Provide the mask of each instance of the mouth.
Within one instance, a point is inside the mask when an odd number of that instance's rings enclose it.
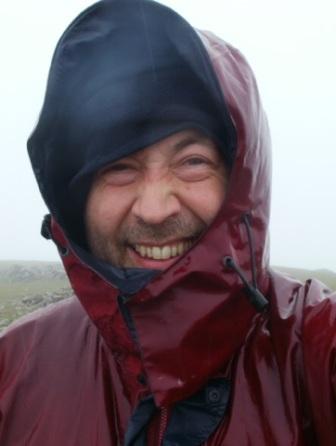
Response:
[[[193,242],[190,240],[184,240],[186,241],[181,241],[173,243],[163,245],[163,246],[154,246],[138,244],[134,245],[134,250],[143,258],[147,258],[157,260],[166,260],[177,257],[182,255],[192,246]]]
[[[189,250],[194,243],[195,239],[188,239],[171,242],[167,242],[161,245],[157,245],[148,243],[135,244],[129,247],[129,250],[135,264],[140,267],[159,269],[165,269],[172,265],[175,261]]]

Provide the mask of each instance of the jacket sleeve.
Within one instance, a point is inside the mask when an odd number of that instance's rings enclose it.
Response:
[[[316,435],[317,444],[327,446],[335,445],[336,437],[336,292],[333,292],[317,280],[312,280],[306,295],[306,305],[305,305],[302,331],[302,335],[304,362],[306,381],[310,398],[311,409]]]

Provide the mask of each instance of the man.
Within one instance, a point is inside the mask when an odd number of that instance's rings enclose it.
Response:
[[[335,366],[335,295],[313,279],[305,284],[283,277],[269,269],[268,227],[270,194],[270,145],[267,124],[251,70],[239,52],[209,33],[197,32],[172,10],[149,0],[105,0],[84,11],[63,34],[53,57],[44,105],[36,128],[27,145],[39,187],[53,217],[45,219],[42,233],[56,242],[76,297],[16,323],[2,337],[0,347],[0,442],[2,446],[27,445],[98,446],[113,445],[209,445],[333,445],[336,437]]]

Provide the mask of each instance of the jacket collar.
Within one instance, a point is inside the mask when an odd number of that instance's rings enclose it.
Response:
[[[168,270],[151,279],[147,285],[135,293],[128,293],[123,301],[117,300],[121,293],[114,285],[80,258],[68,242],[57,223],[53,222],[52,229],[53,237],[58,245],[66,245],[70,248],[62,259],[72,285],[83,306],[116,357],[132,356],[137,363],[130,377],[130,370],[123,370],[128,376],[124,386],[130,386],[140,372],[146,375],[149,387],[157,405],[168,405],[188,397],[204,386],[209,379],[226,370],[233,356],[242,344],[255,319],[259,316],[248,300],[243,286],[238,275],[223,265],[223,258],[228,255],[238,260],[250,281],[252,278],[249,242],[241,220],[219,217],[196,245]],[[259,270],[258,280],[260,289],[267,295],[268,281],[266,273]],[[134,406],[143,394],[134,388],[130,398]]]

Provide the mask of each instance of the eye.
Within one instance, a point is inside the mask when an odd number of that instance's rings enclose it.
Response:
[[[190,157],[185,160],[184,159],[184,164],[190,166],[201,166],[205,164],[207,164],[210,162],[205,159],[201,157],[192,156],[194,157]]]
[[[209,159],[205,157],[198,155],[194,155],[183,158],[178,164],[176,168],[176,174],[181,180],[190,182],[197,181],[201,181],[207,178],[215,168],[214,163]]]
[[[130,163],[121,162],[117,162],[110,165],[101,172],[100,177],[104,182],[110,185],[121,186],[130,184],[136,180],[138,172],[136,166]]]

